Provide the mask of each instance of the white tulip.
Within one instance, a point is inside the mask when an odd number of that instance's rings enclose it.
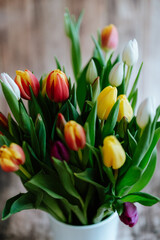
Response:
[[[86,74],[86,81],[91,84],[92,84],[97,77],[98,75],[95,63],[94,63],[93,59],[92,59],[89,64],[88,67]]]
[[[136,39],[132,40],[131,39],[125,47],[123,51],[122,58],[123,62],[127,64],[129,66],[131,66],[135,64],[138,60],[139,53],[138,52],[138,44]]]
[[[109,83],[113,86],[117,87],[121,85],[123,78],[123,62],[119,62],[115,64],[113,68],[112,68],[110,73],[109,76]]]
[[[20,91],[17,85],[11,77],[6,73],[1,73],[1,79],[4,84],[10,89],[17,99],[18,101],[20,98]]]
[[[152,122],[156,112],[155,102],[155,99],[152,97],[149,98],[145,99],[140,105],[138,109],[137,114],[136,120],[138,125],[141,129],[145,128],[145,127],[148,123],[148,122],[150,118]]]

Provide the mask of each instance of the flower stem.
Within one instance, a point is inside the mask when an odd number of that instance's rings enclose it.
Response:
[[[31,177],[31,176],[29,172],[21,165],[20,164],[19,169],[29,180]]]
[[[78,156],[80,160],[81,163],[82,161],[82,152],[80,148],[78,151]]]
[[[105,59],[105,63],[106,65],[112,53],[112,50],[107,50],[106,53]]]
[[[101,120],[101,130],[103,130],[104,124],[104,120]]]
[[[131,74],[133,66],[132,68],[132,66],[128,66],[127,72],[125,80],[125,94],[127,91],[128,87]]]

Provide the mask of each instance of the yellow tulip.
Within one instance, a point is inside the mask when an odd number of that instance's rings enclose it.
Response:
[[[102,92],[99,95],[97,99],[97,114],[99,118],[99,119],[104,120],[106,120],[111,110],[117,99],[117,88],[115,87],[109,86],[105,88],[104,88]]]
[[[133,116],[133,111],[131,106],[126,96],[127,95],[119,95],[117,99],[118,100],[119,98],[120,102],[119,109],[118,117],[117,121],[119,122],[123,117],[126,117],[128,121],[129,122],[130,122]]]
[[[124,165],[126,159],[126,155],[124,150],[120,143],[115,136],[108,136],[104,139],[103,144],[102,151],[103,157],[103,161],[104,165],[108,167],[112,167],[114,169],[118,169]]]

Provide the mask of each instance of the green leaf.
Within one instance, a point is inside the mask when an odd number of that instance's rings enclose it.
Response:
[[[131,98],[132,100],[134,93],[135,95],[135,92],[137,85],[139,79],[143,64],[143,62],[142,62],[137,75],[131,90],[129,96],[128,95],[128,100],[131,101]]]
[[[101,48],[99,44],[93,36],[92,35],[92,39],[94,43],[98,54],[98,58],[101,64],[104,65],[105,64],[105,60],[103,56],[103,54]]]
[[[116,187],[117,195],[120,196],[126,191],[128,191],[130,188],[131,187],[140,179],[141,175],[141,169],[135,166],[131,166],[121,179],[118,180],[117,183]]]
[[[33,121],[35,121],[37,117],[38,114],[40,114],[44,122],[45,122],[45,119],[43,114],[42,109],[39,104],[38,101],[35,96],[31,87],[30,88],[31,95],[31,99],[32,100],[28,101],[28,105],[31,117],[32,117]]]
[[[14,117],[15,117],[16,121],[19,122],[19,104],[17,99],[10,89],[2,82],[1,83],[2,88],[3,92],[3,93],[12,112]]]
[[[31,118],[30,119],[30,127],[31,131],[30,129],[31,139],[31,144],[33,149],[35,153],[39,158],[40,155],[40,147],[37,135],[36,136],[36,132],[34,124]]]
[[[87,90],[86,76],[86,72],[88,68],[88,64],[90,63],[88,63],[81,73],[77,81],[77,100],[79,107],[82,112],[85,101]]]
[[[144,130],[135,150],[133,157],[133,165],[137,166],[139,165],[147,150],[150,142],[151,130],[151,125],[152,127],[151,121],[149,121]]]
[[[79,33],[80,25],[83,14],[83,12],[80,16],[77,22],[77,24],[74,19],[70,16],[69,11],[66,11],[65,13],[65,17],[66,33],[69,38],[70,38],[71,42],[71,48],[72,66],[75,78],[77,80],[79,74],[81,69],[81,53],[80,46]]]
[[[38,137],[39,144],[40,150],[41,158],[44,162],[46,155],[46,131],[44,123],[41,116],[39,115],[41,114],[38,114],[35,125],[35,129],[37,137]]]
[[[10,134],[14,137],[14,141],[18,144],[20,144],[21,140],[21,134],[20,129],[16,122],[15,122],[11,116],[11,114],[8,114],[8,122],[9,130]]]
[[[34,172],[32,164],[32,160],[29,152],[27,147],[27,143],[25,142],[23,142],[23,150],[25,154],[25,165],[24,165],[26,169],[27,171],[28,169],[28,171],[31,175],[35,173]]]
[[[139,166],[141,169],[145,169],[148,163],[153,151],[156,146],[156,145],[158,142],[160,138],[160,128],[159,128],[155,130],[154,136],[152,142],[149,148],[141,162]]]
[[[138,89],[136,89],[133,95],[132,100],[131,107],[132,105],[133,112],[135,112],[136,104],[137,104],[138,94]]]
[[[24,194],[19,194],[16,196],[12,198],[7,201],[4,209],[2,215],[2,220],[4,220],[11,216],[12,215],[23,210],[34,209],[34,202],[35,198],[33,194],[29,192],[28,192]]]
[[[130,189],[129,193],[137,192],[142,190],[146,185],[147,187],[147,185],[151,179],[154,173],[156,165],[157,158],[156,149],[155,149],[150,157],[149,162],[148,160],[148,164],[147,166],[143,172],[142,175],[136,184],[135,183],[131,189]]]
[[[9,146],[11,142],[6,136],[0,135],[0,147],[4,145],[5,145]]]
[[[132,156],[133,155],[137,146],[137,142],[130,132],[128,128],[127,130],[129,142],[129,147],[131,151]]]
[[[103,134],[102,132],[103,139],[107,136],[113,134],[113,130],[116,124],[118,116],[119,108],[120,100],[117,100],[113,107],[112,108],[106,121],[103,128]]]
[[[44,191],[52,197],[56,199],[62,199],[67,196],[64,190],[62,185],[59,183],[58,185],[59,179],[56,173],[51,176],[52,175],[49,175],[45,174],[41,171],[33,177],[26,183],[25,184],[26,187],[30,186],[30,184],[35,186],[39,188]],[[54,178],[54,182],[53,180]]]
[[[87,119],[85,123],[85,124],[87,123],[89,127],[89,133],[90,141],[89,141],[92,146],[94,146],[95,142],[96,125],[97,113],[97,104],[94,104],[94,106],[89,114]]]
[[[71,92],[70,97],[70,101],[72,105],[73,105],[75,109],[77,108],[77,104],[76,93],[76,87],[74,82]]]
[[[72,104],[70,101],[70,100],[67,101],[69,112],[69,119],[71,120],[75,120],[76,122],[79,117],[79,115],[76,109]]]
[[[145,206],[151,206],[159,202],[160,202],[160,199],[159,198],[146,193],[140,192],[135,192],[137,193],[132,193],[122,197],[121,200],[124,202],[133,202],[131,203],[137,202]]]
[[[93,185],[97,188],[103,190],[105,190],[105,187],[98,183],[98,180],[96,175],[96,171],[95,170],[91,168],[87,168],[86,170],[80,173],[74,173],[75,176],[83,181],[87,182]],[[95,180],[97,179],[97,182]]]
[[[61,67],[61,66],[57,58],[58,57],[54,57],[56,62],[57,69],[62,70]]]
[[[21,104],[23,103],[19,101],[19,124],[23,131],[29,135],[30,133],[30,129],[31,131],[30,126],[30,118],[27,112],[26,113],[26,109],[25,109],[23,104]]]
[[[64,162],[57,159],[53,157],[53,164],[56,169],[60,179],[61,183],[66,191],[72,196],[78,199],[81,203],[81,205],[83,201],[82,201],[81,197],[77,191],[73,183],[72,178],[68,172],[69,171],[66,171],[65,163]]]

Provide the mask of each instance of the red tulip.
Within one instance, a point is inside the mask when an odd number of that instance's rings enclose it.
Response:
[[[77,151],[84,148],[86,143],[86,136],[84,128],[79,124],[74,121],[71,121],[67,122],[64,128],[64,134],[66,142],[69,148],[75,151]]]
[[[46,87],[46,91],[49,98],[51,100],[55,102],[62,102],[68,99],[69,95],[69,85],[68,80],[65,74],[61,71],[57,69],[57,70],[52,71],[49,75],[47,79]]]
[[[38,79],[28,70],[23,71],[19,70],[17,70],[16,73],[15,82],[18,86],[20,90],[21,96],[23,98],[29,100],[31,99],[31,95],[30,88],[31,87],[33,92],[36,97],[37,97],[40,89],[40,85]]]

